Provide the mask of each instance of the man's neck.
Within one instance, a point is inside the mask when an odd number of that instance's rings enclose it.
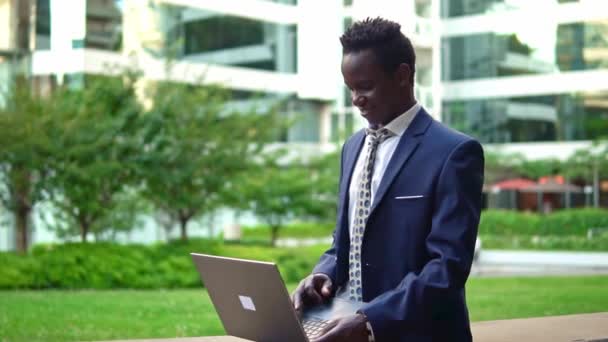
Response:
[[[407,111],[411,108],[416,104],[416,100],[413,100],[405,102],[404,103],[400,105],[398,110],[397,110],[385,120],[385,122],[377,124],[371,124],[370,122],[370,128],[374,129],[378,129],[382,128],[401,115]]]

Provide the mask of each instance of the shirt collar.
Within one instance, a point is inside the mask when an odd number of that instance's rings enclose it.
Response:
[[[390,122],[384,126],[386,128],[397,136],[401,137],[413,120],[417,113],[421,108],[420,104],[416,102],[412,107],[402,114],[395,118]]]

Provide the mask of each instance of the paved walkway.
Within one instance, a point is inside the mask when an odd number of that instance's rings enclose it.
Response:
[[[485,276],[489,277],[500,276],[533,276],[556,275],[599,275],[608,274],[608,253],[590,252],[568,252],[546,251],[521,251],[499,250],[486,250],[482,249],[478,259],[474,264],[471,272],[471,276]],[[333,241],[331,237],[311,238],[306,239],[288,238],[277,239],[276,246],[287,247],[296,247],[320,244],[329,244]]]
[[[542,251],[521,251],[487,250],[482,249],[478,260],[474,264],[472,272],[472,276],[502,276],[527,275],[531,276],[540,275],[583,275],[608,274],[608,253],[588,252],[564,252]]]

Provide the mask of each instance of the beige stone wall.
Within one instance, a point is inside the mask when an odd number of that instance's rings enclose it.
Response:
[[[16,0],[0,0],[0,50],[11,50],[15,48],[15,44],[16,20],[17,17],[16,12]]]
[[[160,28],[160,16],[157,10],[148,5],[148,1],[134,0],[124,0],[123,23],[123,54],[129,56],[132,61],[142,67],[142,60],[146,57],[151,57],[149,51],[159,51],[164,46],[163,37]],[[154,90],[154,83],[144,78],[139,80],[136,86],[137,95],[144,108],[150,108],[152,105],[152,93]]]
[[[160,26],[160,17],[157,11],[148,5],[148,1],[134,0],[124,0],[123,27],[123,52],[128,55],[144,53],[143,47],[151,49],[157,49],[161,48],[163,44],[162,40],[163,38],[159,28]]]

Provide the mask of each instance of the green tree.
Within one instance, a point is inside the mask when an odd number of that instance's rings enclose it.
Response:
[[[48,154],[49,138],[46,127],[52,117],[47,109],[50,100],[39,96],[33,92],[29,81],[24,78],[18,78],[14,83],[5,98],[7,103],[0,110],[0,202],[13,214],[16,231],[16,250],[22,252],[26,251],[30,242],[29,228],[29,219],[35,206],[46,194],[46,181],[50,168]]]
[[[587,183],[593,184],[593,202],[595,207],[600,206],[600,182],[602,178],[608,177],[608,142],[604,141],[596,141],[591,148],[582,149],[575,152],[568,160],[566,164],[565,172],[569,177],[582,179]]]
[[[257,170],[249,174],[243,179],[239,191],[244,197],[250,209],[263,221],[270,227],[272,245],[274,245],[281,229],[287,222],[296,218],[313,218],[327,221],[335,218],[337,195],[338,170],[336,166],[338,161],[336,154],[329,154],[306,162],[289,156],[287,150],[278,150],[272,153],[268,153],[263,156],[263,162],[259,164]]]
[[[520,163],[516,167],[516,171],[521,175],[531,179],[537,179],[544,176],[560,174],[563,169],[563,164],[560,160],[556,159],[525,160],[522,159]]]
[[[312,176],[311,180],[312,182],[313,195],[315,206],[309,211],[309,215],[316,217],[321,220],[333,223],[336,219],[339,186],[340,168],[340,150],[338,147],[337,152],[328,153],[312,159],[309,163]]]
[[[51,146],[53,152],[52,203],[57,210],[56,214],[60,221],[54,228],[63,236],[80,235],[81,241],[85,243],[90,232],[98,234],[105,230],[118,228],[109,225],[113,217],[134,218],[135,214],[123,215],[118,210],[133,207],[125,204],[125,191],[132,191],[138,187],[136,172],[143,146],[140,133],[142,122],[141,109],[135,96],[134,85],[138,75],[129,72],[121,77],[86,77],[84,86],[78,89],[62,88],[57,90],[53,105],[54,125],[49,128],[53,137]],[[122,221],[121,230],[132,228],[132,222]]]
[[[261,151],[265,143],[275,135],[278,122],[275,110],[260,111],[254,108],[243,111],[236,111],[234,106],[230,106],[231,95],[226,89],[211,85],[198,85],[194,86],[166,83],[156,84],[152,97],[153,105],[147,116],[144,136],[147,151],[143,154],[142,177],[145,181],[145,197],[170,220],[179,224],[181,240],[188,240],[188,224],[192,219],[210,213],[227,202],[227,198],[235,199],[229,193],[232,189],[231,184],[241,174],[247,172],[253,160]]]

